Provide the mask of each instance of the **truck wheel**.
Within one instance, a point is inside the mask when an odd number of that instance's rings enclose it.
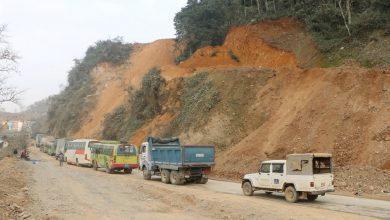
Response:
[[[179,172],[177,171],[171,171],[170,174],[170,182],[175,185],[180,185],[184,184],[184,179],[180,178]]]
[[[254,191],[253,190],[251,183],[248,181],[244,183],[242,189],[243,187],[243,191],[244,195],[248,196],[252,196]]]
[[[284,195],[285,193],[285,198],[288,202],[292,202],[293,203],[297,202],[299,198],[298,195],[297,191],[295,190],[294,186],[288,186],[285,190]]]
[[[97,162],[95,161],[93,161],[93,168],[95,171],[99,168],[97,166]]]
[[[164,183],[169,184],[171,182],[170,179],[170,171],[165,169],[161,171],[161,181]]]
[[[151,180],[151,171],[148,171],[145,167],[143,170],[143,176],[145,180]]]
[[[318,195],[307,195],[307,199],[310,201],[315,201],[318,197]]]

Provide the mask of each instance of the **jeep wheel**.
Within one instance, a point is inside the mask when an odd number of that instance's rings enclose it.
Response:
[[[151,171],[148,171],[145,167],[143,170],[143,176],[145,180],[151,180]]]
[[[165,169],[161,171],[161,181],[166,184],[169,184],[170,182],[170,171]]]
[[[298,194],[297,192],[293,186],[288,186],[285,190],[284,195],[285,193],[285,198],[288,202],[292,202],[293,203],[297,202],[299,197],[298,198]]]
[[[253,190],[251,183],[248,181],[244,183],[242,187],[244,195],[248,196],[252,196],[254,191]]]
[[[307,195],[307,199],[310,201],[313,201],[317,199],[318,197],[318,195]]]
[[[206,177],[201,177],[197,182],[197,183],[202,184],[206,184],[208,182],[208,178]]]

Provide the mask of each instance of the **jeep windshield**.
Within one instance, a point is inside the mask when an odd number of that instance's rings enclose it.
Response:
[[[331,167],[331,158],[329,157],[316,157],[314,158],[313,159],[313,174],[317,174],[330,173],[332,172]]]

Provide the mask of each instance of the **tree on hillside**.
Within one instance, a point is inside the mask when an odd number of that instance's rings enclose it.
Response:
[[[17,100],[17,95],[21,93],[15,89],[16,88],[11,87],[6,84],[6,81],[8,74],[12,73],[17,72],[17,61],[18,57],[17,56],[12,50],[9,45],[9,44],[6,40],[6,34],[5,36],[6,26],[4,25],[0,25],[0,104],[6,102],[16,102]]]

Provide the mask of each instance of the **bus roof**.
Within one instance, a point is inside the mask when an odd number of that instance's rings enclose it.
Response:
[[[82,142],[93,141],[97,141],[99,140],[91,139],[76,139],[69,142]]]

